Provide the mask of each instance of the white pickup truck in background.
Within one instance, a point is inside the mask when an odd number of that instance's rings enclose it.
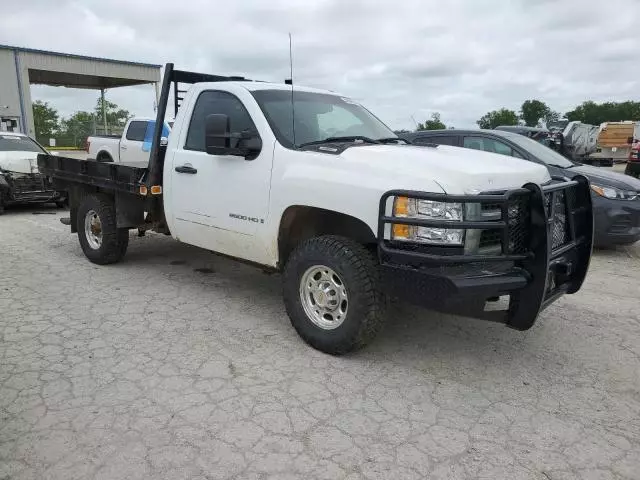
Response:
[[[148,162],[149,156],[156,119],[135,117],[128,120],[122,135],[101,135],[91,136],[87,138],[87,144],[86,148],[89,159],[101,162],[117,162],[121,163],[142,162]],[[166,139],[168,137],[170,130],[169,124],[165,123],[163,128],[162,137]]]

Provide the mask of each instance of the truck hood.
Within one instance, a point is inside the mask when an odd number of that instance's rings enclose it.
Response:
[[[367,145],[348,148],[339,155],[348,163],[361,163],[363,172],[371,173],[372,169],[392,179],[401,175],[435,181],[448,194],[471,194],[487,191],[518,188],[527,183],[543,184],[551,180],[548,171],[544,166],[528,161],[502,155],[475,150],[440,145],[436,147],[403,145]],[[394,188],[404,188],[401,184]]]
[[[25,174],[38,173],[37,160],[38,152],[20,151],[0,151],[0,169],[6,171]]]

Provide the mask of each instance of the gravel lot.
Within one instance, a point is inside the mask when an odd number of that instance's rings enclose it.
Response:
[[[341,358],[326,356],[307,347],[291,328],[280,297],[280,279],[156,235],[131,239],[129,254],[123,264],[99,268],[86,261],[76,240],[60,222],[58,210],[20,209],[0,218],[0,479],[331,479],[568,479],[640,479],[640,245],[596,253],[586,286],[577,295],[565,297],[545,311],[535,328],[523,334],[495,324],[447,316],[403,306],[392,315],[382,336],[364,352]]]

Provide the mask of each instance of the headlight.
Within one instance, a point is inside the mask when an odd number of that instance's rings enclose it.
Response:
[[[638,192],[630,191],[625,191],[614,187],[606,186],[602,186],[591,184],[591,188],[597,195],[611,199],[632,200],[638,196]]]
[[[414,199],[406,197],[395,197],[393,208],[393,216],[403,218],[424,219],[450,221],[463,221],[463,204]],[[441,228],[395,224],[392,227],[391,239],[395,240],[406,241],[437,245],[462,245],[464,241],[464,229]]]

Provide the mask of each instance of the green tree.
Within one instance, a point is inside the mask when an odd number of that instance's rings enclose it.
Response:
[[[48,144],[48,139],[54,137],[59,127],[58,123],[59,117],[57,111],[46,102],[36,100],[33,104],[33,113],[36,139],[41,143]]]
[[[84,111],[78,111],[71,116],[62,120],[61,124],[60,145],[68,146],[83,147],[86,138],[95,133],[95,122],[96,120],[94,114]]]
[[[518,116],[515,111],[503,108],[502,109],[489,112],[483,116],[476,122],[481,129],[493,129],[498,126],[503,125],[518,125]]]
[[[107,125],[110,127],[123,127],[131,116],[130,112],[121,108],[116,104],[105,99],[104,103],[104,107],[106,111],[106,115]],[[102,99],[98,98],[94,111],[98,124],[103,125],[103,120]]]
[[[417,127],[417,131],[424,130],[435,130],[446,129],[446,125],[441,121],[440,113],[436,112],[431,115],[431,119],[426,121],[423,123],[419,123]]]
[[[579,121],[594,125],[598,125],[604,122],[614,121],[633,120],[637,121],[640,120],[640,102],[629,101],[621,102],[607,102],[599,104],[592,101],[585,101],[573,110],[566,113],[566,117],[571,121]]]
[[[545,119],[551,110],[544,102],[535,99],[533,100],[527,100],[521,105],[520,118],[524,121],[526,126],[534,127],[539,125],[541,119]]]

